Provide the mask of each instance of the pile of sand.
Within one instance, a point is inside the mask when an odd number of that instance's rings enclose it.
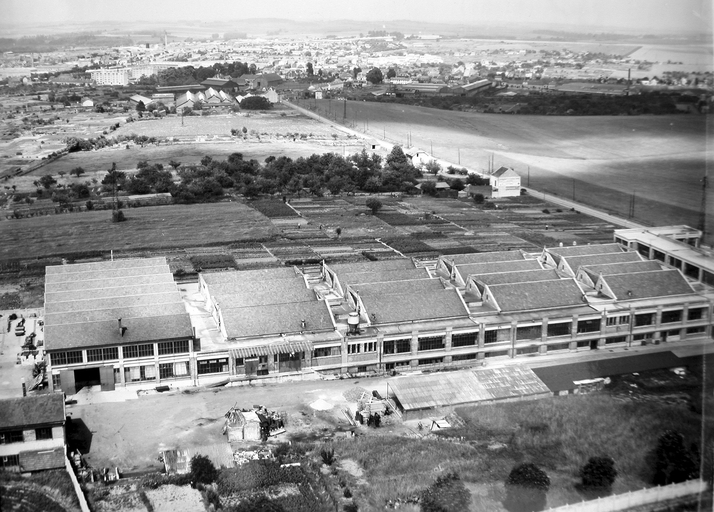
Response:
[[[309,406],[313,409],[321,411],[329,410],[333,408],[333,405],[326,401],[322,399],[319,399],[309,404]]]

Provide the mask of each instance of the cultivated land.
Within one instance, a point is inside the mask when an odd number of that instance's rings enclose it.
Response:
[[[697,226],[702,198],[701,182],[707,167],[714,163],[714,150],[706,137],[714,128],[713,116],[686,115],[664,116],[593,116],[585,117],[527,116],[457,112],[395,104],[362,102],[348,102],[347,125],[378,138],[386,137],[387,141],[405,145],[409,136],[413,145],[444,159],[481,171],[487,170],[490,155],[494,155],[496,166],[513,166],[527,184],[530,167],[530,186],[603,209],[624,216],[628,216],[631,197],[635,193],[635,220],[654,225],[682,223]],[[714,210],[709,208],[707,225],[714,225]],[[708,204],[714,204],[714,188],[709,187]],[[327,101],[317,102],[323,114],[328,107]],[[315,105],[311,101],[299,103],[303,106]]]

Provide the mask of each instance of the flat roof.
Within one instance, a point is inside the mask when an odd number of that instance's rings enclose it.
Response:
[[[124,286],[118,287],[68,291],[45,293],[45,305],[66,302],[82,301],[91,299],[94,300],[151,295],[162,293],[173,293],[179,295],[175,282],[169,283],[145,284],[137,284],[130,286]]]
[[[45,293],[62,292],[68,292],[80,290],[92,290],[130,286],[135,286],[137,283],[137,278],[134,276],[130,277],[119,277],[56,283],[46,283],[45,288]],[[170,273],[167,273],[150,275],[141,277],[141,284],[145,285],[154,284],[175,284],[173,277]]]
[[[105,346],[116,346],[134,343],[159,341],[163,340],[190,339],[193,333],[189,315],[185,313],[172,315],[122,319],[122,326],[126,328],[123,337],[119,332],[117,320],[90,322],[79,324],[45,325],[45,342],[47,350],[80,350],[86,348]]]
[[[46,303],[44,312],[48,315],[52,313],[63,313],[67,314],[75,312],[112,309],[119,309],[129,307],[140,307],[151,308],[155,305],[159,304],[174,303],[183,303],[180,295],[177,290],[167,293],[160,293],[140,295],[134,295],[123,297],[112,297],[100,299],[88,299],[73,301]]]
[[[156,257],[154,258],[143,258],[121,259],[106,261],[68,264],[62,265],[51,265],[46,267],[46,275],[67,273],[85,272],[103,270],[113,270],[131,268],[157,266],[162,266],[167,265],[166,257]]]
[[[533,368],[535,373],[548,387],[551,391],[556,392],[575,389],[574,381],[584,380],[664,368],[672,368],[686,365],[684,361],[669,351],[655,353],[616,357],[577,363],[559,364],[551,366]]]
[[[668,227],[645,229],[629,229],[615,230],[615,236],[631,241],[641,242],[642,243],[681,260],[692,264],[704,269],[709,272],[714,273],[714,258],[706,253],[687,244],[668,237],[667,235],[674,236],[678,235],[694,237],[701,236],[701,231],[695,230],[687,226],[673,226]]]
[[[401,377],[389,380],[388,385],[393,391],[402,408],[406,411],[467,404],[528,396],[547,395],[552,394],[548,388],[529,367],[521,365],[510,365],[497,368],[486,368],[473,370]]]
[[[283,304],[274,304],[230,309],[222,311],[222,316],[226,333],[228,338],[242,338],[254,336],[261,336],[287,334],[302,332],[322,331],[335,329],[330,309],[324,301],[315,301]],[[301,325],[305,320],[305,328]]]
[[[99,270],[82,272],[67,272],[52,274],[46,274],[45,279],[45,283],[50,283],[73,282],[87,280],[91,280],[120,277],[138,277],[157,274],[170,273],[168,265],[154,265],[156,266],[126,268],[118,269]]]
[[[51,393],[42,395],[32,395],[23,397],[4,399],[0,399],[0,429],[9,429],[17,427],[50,424],[63,424],[65,420],[64,398],[61,393]]]

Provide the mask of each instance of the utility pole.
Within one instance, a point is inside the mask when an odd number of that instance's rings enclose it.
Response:
[[[702,199],[700,213],[700,217],[699,228],[702,232],[703,238],[705,238],[706,234],[706,216],[707,196],[708,176],[705,175],[701,181],[702,183]]]
[[[527,186],[530,187],[530,168],[528,165],[527,178]]]
[[[344,101],[343,118],[344,119],[346,119],[347,107],[347,101],[345,97]]]
[[[460,164],[460,148],[457,148],[458,162],[459,166]]]
[[[573,177],[572,182],[572,199],[574,202],[575,198],[575,181]]]

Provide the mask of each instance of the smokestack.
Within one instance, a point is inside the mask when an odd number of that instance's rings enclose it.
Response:
[[[118,319],[118,323],[119,333],[122,338],[126,329],[122,325],[122,319],[120,318]]]

